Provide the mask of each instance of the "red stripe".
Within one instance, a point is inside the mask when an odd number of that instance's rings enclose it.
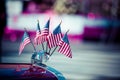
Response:
[[[55,40],[54,42],[54,36],[55,35],[51,34],[47,37],[48,41],[49,45],[48,43],[49,47],[50,48],[54,47],[55,43],[54,44]]]

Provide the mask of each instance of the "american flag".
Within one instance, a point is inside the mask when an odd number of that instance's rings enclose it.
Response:
[[[24,32],[24,34],[22,38],[22,41],[20,45],[19,52],[19,56],[21,54],[25,46],[29,43],[30,43],[30,39],[27,33],[28,32]]]
[[[55,29],[53,32],[53,35],[52,33],[47,36],[48,47],[51,48],[56,47],[54,46],[58,46],[58,42],[60,41],[62,37],[61,28],[60,29],[61,22]]]
[[[58,45],[60,46],[58,50],[58,52],[59,52],[65,55],[70,58],[72,58],[72,52],[70,47],[69,42],[67,35],[67,32],[61,40],[60,40]]]
[[[49,33],[49,31],[50,19],[49,19],[46,24],[41,33],[43,36],[47,36]]]
[[[37,28],[36,35],[34,39],[34,44],[38,45],[41,44],[41,34],[39,22],[37,24]]]
[[[37,45],[41,44],[46,41],[46,32],[44,32],[48,29],[44,29],[43,31],[40,30],[40,26],[38,21],[37,26],[37,28],[36,35],[34,39],[34,44]]]
[[[41,41],[42,43],[46,41],[47,41],[47,37],[49,34],[49,29],[50,19],[49,19],[46,24],[42,31],[41,32]]]

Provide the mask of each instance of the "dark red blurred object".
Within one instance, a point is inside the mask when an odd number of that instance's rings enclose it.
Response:
[[[23,63],[5,63],[7,64],[3,63],[5,64],[0,64],[0,79],[5,80],[9,80],[7,79],[12,80],[58,80],[56,76],[51,72],[46,69],[45,70],[45,66],[44,68],[40,66],[34,66],[30,64],[26,63],[27,64]]]

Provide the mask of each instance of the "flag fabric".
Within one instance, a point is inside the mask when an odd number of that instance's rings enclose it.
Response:
[[[40,36],[39,34],[36,38],[35,36],[34,43],[35,45],[39,45],[46,41],[46,36],[44,36],[40,34]]]
[[[49,29],[50,19],[49,19],[46,24],[45,26],[41,32],[41,43],[45,42],[46,40],[47,42],[47,37],[49,34]]]
[[[34,39],[34,43],[35,45],[39,45],[46,41],[46,35],[45,34],[47,33],[43,33],[41,32],[39,23],[38,21],[37,26],[36,35]],[[48,29],[44,29],[43,32],[47,30]],[[47,21],[47,26],[49,24]]]
[[[37,26],[36,35],[34,39],[34,44],[38,45],[41,44],[41,32],[39,23],[38,21]]]
[[[62,36],[61,27],[60,28],[61,23],[60,23],[53,32],[55,41],[55,46],[58,46],[58,42],[61,40]]]
[[[37,25],[36,37],[34,39],[34,43],[35,45],[39,45],[46,41],[47,40],[47,36],[49,33],[49,27],[50,19],[49,19],[46,24],[43,30],[41,32],[40,28],[39,21]]]
[[[52,35],[52,33],[47,36],[47,41],[49,49],[50,48],[54,48],[52,47],[58,46],[58,42],[60,41],[62,37],[61,28],[60,29],[61,22],[54,30]]]
[[[49,19],[46,24],[43,30],[42,29],[42,34],[43,36],[47,36],[49,33],[49,29],[50,19]]]
[[[22,41],[20,45],[19,52],[19,56],[21,54],[25,46],[29,43],[30,43],[30,39],[27,33],[28,32],[24,32],[24,34],[22,38]]]
[[[36,36],[40,35],[41,32],[39,23],[38,21],[37,26]]]
[[[47,43],[49,48],[51,48],[55,46],[55,42],[54,39],[55,41],[54,36],[51,32],[47,37]]]
[[[68,38],[67,34],[67,32],[61,40],[60,40],[58,45],[60,46],[58,50],[58,52],[59,52],[65,55],[70,58],[72,58],[72,52],[70,47]]]

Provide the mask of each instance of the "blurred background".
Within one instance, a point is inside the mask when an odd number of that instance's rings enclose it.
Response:
[[[21,56],[18,56],[18,51],[22,36],[25,28],[27,29],[30,36],[33,39],[35,35],[37,24],[37,20],[39,20],[41,29],[43,28],[46,22],[49,18],[50,17],[51,19],[50,26],[50,30],[52,33],[53,29],[60,23],[61,19],[62,21],[61,27],[63,35],[68,29],[70,30],[68,34],[72,51],[73,57],[74,58],[70,59],[61,54],[56,51],[53,55],[48,62],[44,63],[54,68],[59,71],[65,76],[67,80],[120,80],[120,0],[1,0],[0,3],[0,50],[0,62],[3,63],[30,63],[31,53],[32,55],[33,49],[31,45],[32,44],[27,45],[24,50]],[[38,46],[38,49],[41,49],[41,46]]]

